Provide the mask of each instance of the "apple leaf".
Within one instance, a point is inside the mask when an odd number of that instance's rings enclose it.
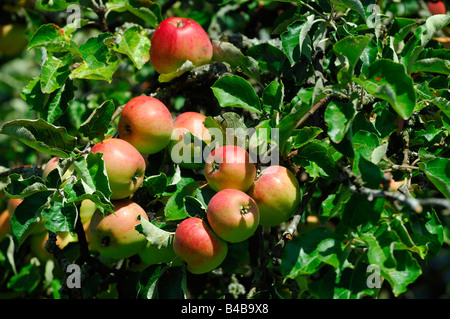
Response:
[[[189,60],[187,60],[175,71],[170,73],[160,74],[158,78],[158,81],[162,83],[169,82],[187,72],[191,70],[195,67],[193,63]]]
[[[228,75],[230,76],[225,76],[215,82],[211,88],[221,107],[232,107],[243,108],[256,113],[262,113],[261,108],[261,103],[259,98],[251,84],[242,77],[235,75]]]
[[[58,57],[52,54],[48,54],[48,55],[42,66],[40,77],[41,89],[43,93],[50,93],[63,86],[70,73],[71,54],[69,53]]]
[[[238,68],[241,69],[244,74],[257,80],[258,82],[260,79],[260,72],[258,62],[253,58],[245,55],[235,46],[231,43],[227,42],[221,42],[214,40],[212,41],[213,51],[213,61],[225,62],[229,64],[234,71]]]
[[[9,176],[10,182],[4,190],[8,198],[24,198],[34,194],[38,192],[48,191],[48,189],[41,177],[37,176],[31,176],[24,179],[21,175],[17,174],[12,174]]]
[[[400,116],[404,119],[408,119],[413,113],[417,98],[412,78],[407,74],[404,66],[391,60],[385,59],[379,59],[370,66],[367,74],[354,78],[354,81],[361,85],[369,93],[376,97],[387,101],[397,113]]]
[[[28,50],[33,49],[45,48],[48,52],[71,52],[75,54],[79,53],[75,43],[68,37],[66,36],[63,28],[61,28],[55,24],[44,24],[39,27],[34,33],[31,38],[28,45]]]
[[[345,103],[337,101],[331,101],[328,105],[325,111],[324,119],[328,126],[328,135],[334,143],[339,143],[343,140],[349,129],[356,114],[356,110],[354,109],[354,105],[350,102]]]
[[[58,127],[48,123],[42,119],[30,120],[25,119],[21,120],[14,120],[4,124],[0,131],[1,134],[5,134],[17,139],[26,145],[41,152],[52,155],[68,158],[70,152],[73,151],[76,145],[76,138],[68,134],[65,127]]]
[[[109,100],[104,102],[93,111],[89,117],[85,122],[81,124],[79,130],[81,134],[90,139],[96,139],[103,140],[104,137],[108,130],[115,108],[114,104],[112,100]]]
[[[162,229],[158,227],[149,221],[138,216],[138,219],[142,222],[134,227],[135,229],[145,236],[148,241],[149,241],[151,245],[159,249],[165,248],[172,244],[174,235],[174,232],[169,232]]]
[[[128,56],[136,67],[137,69],[141,69],[145,63],[149,62],[150,54],[149,55],[150,47],[150,40],[147,35],[147,33],[142,27],[138,26],[133,26],[125,31],[123,34],[117,33],[116,34],[117,39],[113,47],[114,50]]]
[[[122,13],[127,11],[140,18],[150,25],[152,28],[156,28],[162,20],[161,9],[156,1],[150,1],[128,0],[109,0],[106,4],[107,9],[113,11],[117,12]]]
[[[450,167],[450,160],[446,158],[435,158],[425,163],[419,163],[420,170],[425,173],[428,178],[441,193],[448,199],[450,199],[450,173],[449,175]]]

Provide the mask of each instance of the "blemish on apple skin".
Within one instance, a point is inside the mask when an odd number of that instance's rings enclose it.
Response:
[[[107,236],[103,238],[101,242],[102,246],[105,247],[109,246],[110,244],[110,238],[111,237]]]

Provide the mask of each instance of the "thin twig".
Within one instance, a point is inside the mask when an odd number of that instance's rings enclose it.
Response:
[[[329,102],[330,98],[331,97],[327,96],[318,101],[297,123],[295,126],[295,129],[297,129],[312,115],[321,107],[325,105]]]

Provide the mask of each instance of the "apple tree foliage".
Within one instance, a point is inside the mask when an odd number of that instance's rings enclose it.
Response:
[[[450,15],[429,15],[423,1],[320,0],[264,1],[232,0],[180,1],[88,0],[9,2],[9,18],[26,26],[27,48],[15,56],[1,56],[0,184],[6,198],[23,198],[12,218],[12,235],[0,243],[0,297],[24,297],[69,298],[224,298],[377,298],[383,293],[394,298],[405,296],[449,244],[450,180],[450,106],[449,99],[450,51],[440,39],[450,32]],[[280,164],[295,172],[302,189],[302,202],[294,217],[277,227],[260,227],[252,237],[241,243],[230,244],[227,258],[219,268],[202,276],[189,274],[182,263],[170,262],[143,267],[136,256],[122,261],[108,260],[88,251],[78,217],[81,201],[90,199],[105,213],[112,210],[108,180],[101,154],[87,154],[93,144],[115,134],[121,107],[132,97],[142,94],[152,95],[165,103],[174,115],[187,111],[198,111],[207,115],[206,126],[224,131],[228,128],[278,131],[277,144],[267,136],[261,143],[278,148]],[[185,170],[172,162],[166,150],[150,155],[144,183],[132,198],[153,218],[136,228],[160,249],[170,245],[177,223],[190,216],[205,216],[207,204],[214,192],[205,186],[201,167]],[[156,74],[149,61],[150,36],[160,22],[168,16],[190,17],[200,23],[213,41],[214,57],[210,64],[194,68],[188,63],[172,74]],[[43,264],[29,257],[28,235],[42,218],[50,235],[63,231],[75,233],[79,239],[62,250],[53,249],[54,258]],[[82,271],[81,288],[67,288],[67,265],[77,263]],[[44,181],[41,168],[53,156],[60,156],[59,167]],[[72,164],[75,171],[68,180],[60,179]],[[391,186],[391,178],[404,183],[397,189]],[[316,216],[320,224],[312,226],[307,217]],[[247,148],[251,141],[236,133],[235,139],[244,138]]]

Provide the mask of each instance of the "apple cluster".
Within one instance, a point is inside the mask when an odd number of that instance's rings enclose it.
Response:
[[[91,200],[84,200],[80,207],[80,217],[90,249],[107,258],[124,259],[137,254],[147,263],[169,262],[178,256],[185,262],[189,271],[195,274],[208,272],[216,268],[226,259],[229,243],[238,243],[249,239],[260,226],[272,227],[287,221],[298,208],[301,198],[300,186],[294,174],[282,165],[270,166],[259,172],[246,149],[235,145],[217,145],[205,125],[206,116],[196,112],[183,112],[174,119],[166,105],[156,98],[148,96],[138,96],[129,100],[122,109],[118,123],[118,137],[109,137],[94,145],[89,152],[102,154],[111,192],[110,199],[115,212],[104,214]],[[206,217],[189,217],[179,222],[173,237],[173,243],[163,253],[151,245],[145,236],[136,230],[136,226],[144,219],[149,220],[146,212],[140,205],[132,201],[132,196],[142,185],[148,163],[144,157],[163,151],[169,151],[173,162],[186,169],[199,168],[195,158],[205,156],[203,169],[204,177],[208,185],[215,193],[208,203]],[[156,71],[162,74],[175,72],[187,61],[191,61],[195,66],[210,62],[212,55],[212,46],[209,37],[199,24],[190,19],[173,17],[160,23],[151,40],[150,60]],[[51,171],[58,167],[59,157],[54,157],[48,161],[43,171],[43,178],[47,179]],[[73,239],[64,234],[59,234],[61,248]],[[71,166],[62,177],[63,182],[75,172]],[[41,234],[35,240],[37,246],[45,243],[45,236]],[[201,146],[186,137],[190,135],[201,142]],[[211,149],[208,155],[204,155],[205,144]],[[191,154],[187,157],[182,153],[187,151]],[[156,260],[154,255],[159,255],[160,259]]]

